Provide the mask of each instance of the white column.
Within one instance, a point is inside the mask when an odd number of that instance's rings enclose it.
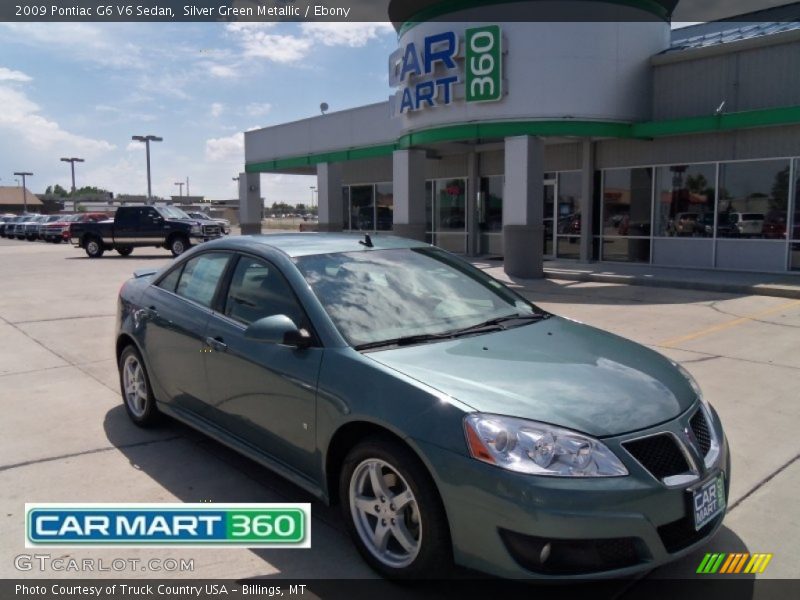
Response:
[[[239,218],[242,235],[260,234],[263,215],[263,201],[261,197],[260,186],[260,173],[239,173]]]
[[[394,201],[393,230],[396,235],[424,241],[426,228],[425,201],[425,179],[424,175],[425,153],[421,150],[396,150],[393,154],[393,197]]]
[[[528,135],[505,138],[505,184],[503,198],[504,270],[508,275],[524,278],[537,278],[543,276],[543,169],[544,157],[542,140]]]
[[[318,209],[319,221],[319,231],[342,231],[343,225],[343,203],[342,180],[342,171],[340,163],[318,163],[317,170]]]

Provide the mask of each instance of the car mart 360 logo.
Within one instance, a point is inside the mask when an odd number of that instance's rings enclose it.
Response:
[[[774,555],[770,553],[755,553],[751,555],[748,553],[707,553],[697,569],[697,574],[748,574],[763,573]]]
[[[26,504],[26,547],[47,546],[108,546],[222,546],[233,545],[249,547],[310,547],[310,503],[264,504],[160,504],[99,504]]]

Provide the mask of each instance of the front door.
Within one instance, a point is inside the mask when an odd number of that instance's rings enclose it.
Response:
[[[204,354],[211,400],[209,404],[210,418],[220,423],[233,434],[288,466],[308,476],[316,473],[316,422],[315,418],[317,380],[323,353],[321,346],[303,349],[249,340],[243,336],[247,326],[260,318],[282,314],[288,316],[300,327],[310,328],[306,317],[287,281],[274,265],[256,257],[240,256],[234,269],[224,303],[209,319],[206,335],[210,351]]]

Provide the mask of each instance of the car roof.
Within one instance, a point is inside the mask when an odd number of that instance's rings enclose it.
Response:
[[[305,232],[303,233],[269,234],[263,235],[237,236],[233,238],[227,238],[211,243],[218,245],[236,249],[249,249],[255,251],[268,247],[274,248],[293,258],[303,256],[361,251],[365,252],[386,249],[425,247],[430,246],[425,243],[388,234],[369,233],[373,246],[370,248],[358,242],[365,241],[365,234]]]

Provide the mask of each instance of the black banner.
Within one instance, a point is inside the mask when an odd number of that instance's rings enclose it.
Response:
[[[755,22],[800,20],[800,2],[787,4],[786,0],[465,0],[458,2],[450,0],[140,0],[4,0],[0,5],[0,21],[15,22],[211,22],[218,21],[307,22],[379,22],[392,21],[399,26],[408,21],[440,20],[453,22],[486,21],[488,14],[494,22],[533,21],[553,22],[574,21],[629,21],[670,20],[680,22],[699,22],[724,19]]]
[[[800,597],[800,580],[756,580],[754,575],[724,577],[709,576],[691,580],[649,578],[638,580],[560,581],[539,583],[498,580],[490,578],[439,580],[424,582],[392,582],[384,580],[283,580],[277,579],[211,580],[173,579],[168,580],[50,579],[0,580],[0,597],[4,600],[23,598],[34,600],[86,600],[92,598],[123,600],[182,600],[257,599],[286,598],[307,600],[322,599],[373,600],[431,600],[443,598],[484,598],[488,600],[499,598],[536,598],[544,595],[564,600],[583,598],[594,600],[672,600],[676,598],[683,600],[781,600]]]

